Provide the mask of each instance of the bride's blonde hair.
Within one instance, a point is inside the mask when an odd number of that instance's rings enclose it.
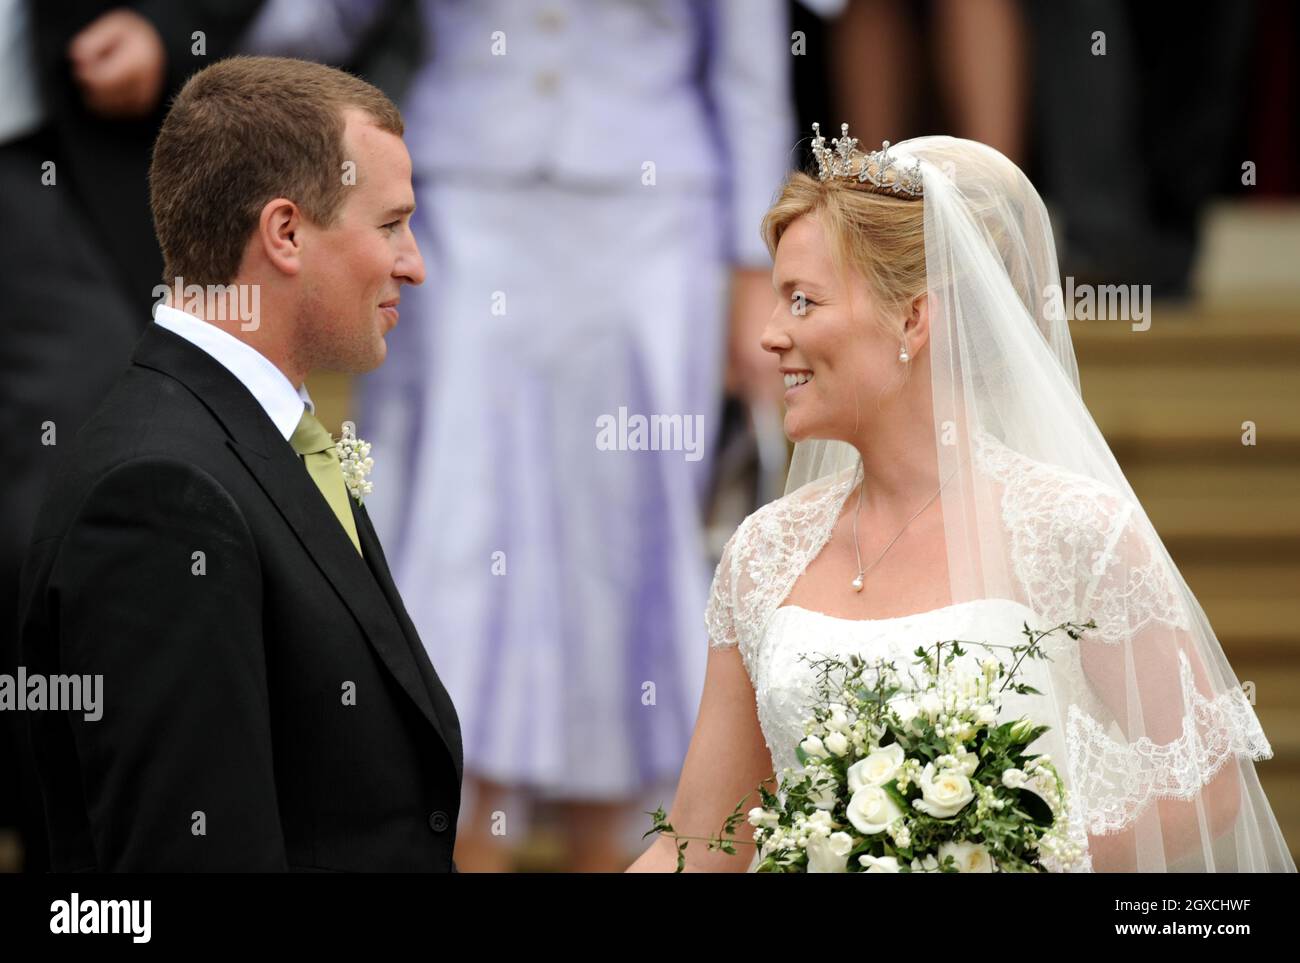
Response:
[[[915,296],[926,292],[926,260],[923,198],[905,198],[879,190],[869,183],[837,177],[823,181],[800,171],[789,176],[780,195],[762,221],[762,235],[772,258],[783,233],[797,218],[814,213],[825,230],[836,269],[842,272],[847,268],[863,276],[882,310],[877,315],[887,334],[902,339],[904,309]]]

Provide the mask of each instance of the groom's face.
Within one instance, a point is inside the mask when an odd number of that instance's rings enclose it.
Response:
[[[355,163],[355,183],[347,187],[336,221],[328,227],[313,226],[303,252],[303,297],[299,313],[299,329],[314,368],[355,373],[372,370],[382,363],[387,352],[384,337],[398,322],[398,302],[403,284],[421,284],[425,270],[409,221],[414,208],[410,157],[401,138],[374,125],[362,111],[348,110],[344,135],[345,157]]]

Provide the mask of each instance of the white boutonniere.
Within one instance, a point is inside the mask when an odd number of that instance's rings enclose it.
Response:
[[[350,494],[362,505],[364,496],[372,492],[373,484],[365,479],[373,468],[373,459],[369,456],[371,445],[356,436],[354,422],[344,421],[342,425],[342,434],[336,445],[345,482]]]

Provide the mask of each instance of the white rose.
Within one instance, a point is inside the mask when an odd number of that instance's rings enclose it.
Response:
[[[919,703],[919,709],[932,719],[940,713],[943,709],[943,701],[939,694],[933,691],[927,691],[922,697]]]
[[[810,735],[803,740],[800,745],[806,755],[815,758],[824,757],[828,754],[822,741],[818,736]]]
[[[847,712],[847,707],[839,703],[831,703],[829,707],[831,714],[824,723],[825,728],[829,731],[847,732],[852,724]]]
[[[977,715],[978,721],[984,725],[991,725],[995,723],[997,719],[997,708],[992,705],[984,705],[979,708]]]
[[[853,793],[846,810],[847,819],[864,835],[870,835],[884,831],[893,822],[902,817],[903,813],[890,795],[882,788],[875,786],[865,786]]]
[[[841,731],[835,730],[830,732],[824,741],[824,746],[828,752],[835,756],[842,756],[847,753],[850,747],[850,742],[846,735]]]
[[[809,839],[806,848],[808,858],[807,873],[847,873],[847,858],[853,847],[852,838],[845,832],[835,832],[826,837],[818,836]]]
[[[978,843],[966,841],[964,842],[947,842],[940,844],[938,851],[938,861],[941,862],[949,855],[953,856],[958,872],[971,873],[992,873],[994,869],[993,862],[986,847]]]
[[[1025,785],[1026,779],[1026,775],[1023,770],[1016,768],[1011,768],[1004,771],[1002,778],[1002,782],[1005,787],[1012,789],[1018,789]]]
[[[851,765],[846,773],[850,792],[855,792],[866,786],[882,786],[894,779],[905,758],[902,746],[895,742],[889,746],[872,752],[865,758]]]
[[[864,854],[859,857],[859,864],[864,867],[864,872],[885,873],[896,873],[900,871],[897,857],[875,857],[868,854]]]
[[[947,769],[939,771],[937,777],[933,763],[927,763],[918,782],[922,792],[923,799],[913,801],[914,807],[935,818],[950,818],[962,810],[974,797],[969,780],[963,771],[958,769]]]

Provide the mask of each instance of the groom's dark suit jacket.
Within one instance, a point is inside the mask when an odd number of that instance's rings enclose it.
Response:
[[[49,825],[52,870],[281,870],[285,869],[455,871],[452,855],[460,798],[462,747],[457,715],[403,606],[367,513],[353,504],[364,559],[359,555],[300,460],[249,391],[216,360],[169,330],[150,324],[127,370],[67,451],[37,521],[20,588],[22,650],[27,673],[103,675],[101,719],[89,722],[79,711],[26,711]]]

